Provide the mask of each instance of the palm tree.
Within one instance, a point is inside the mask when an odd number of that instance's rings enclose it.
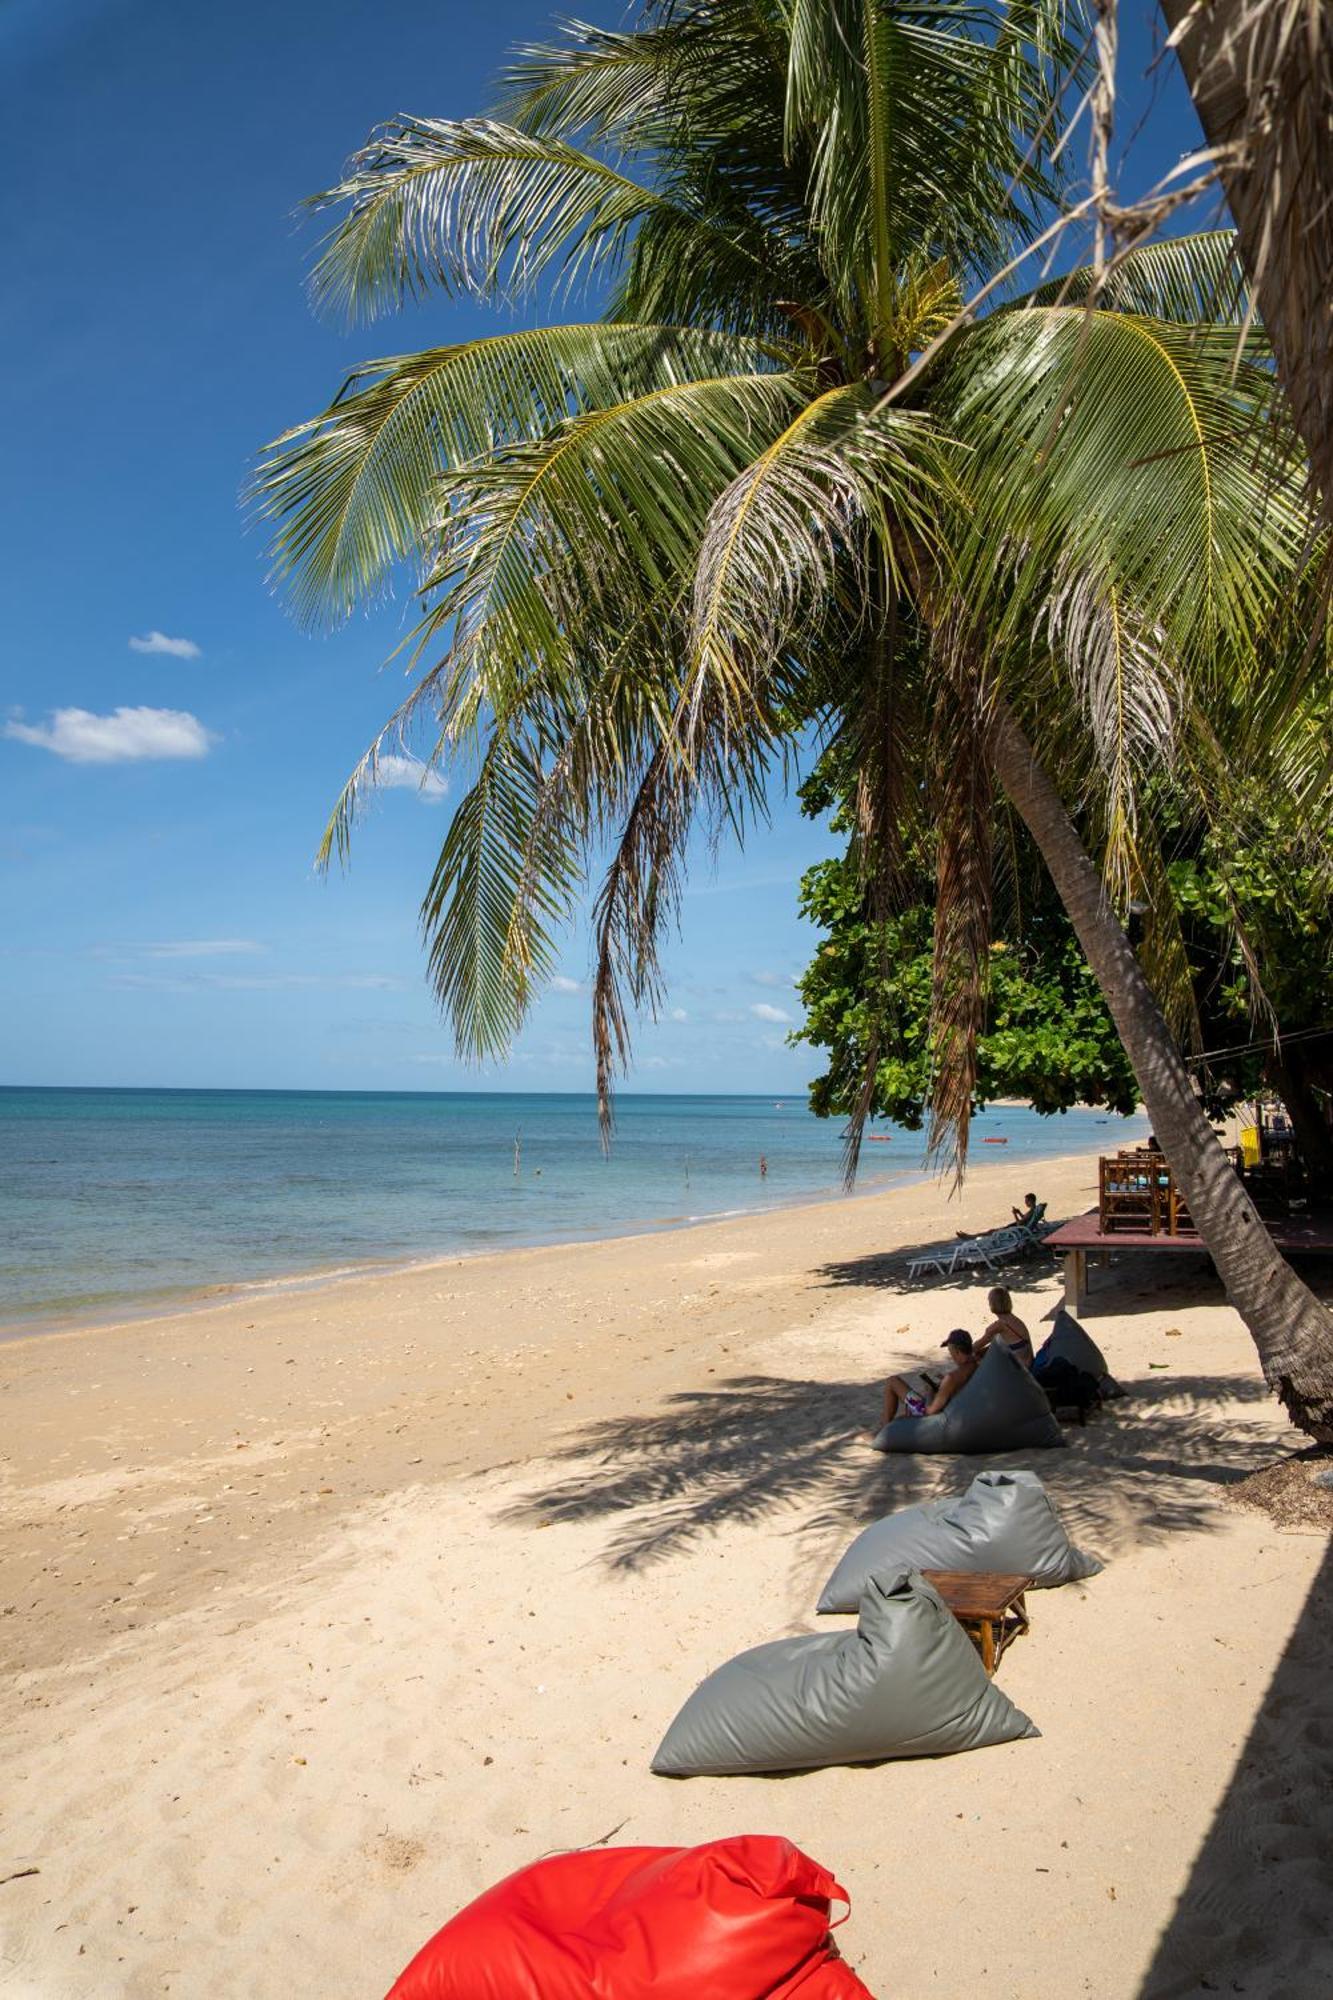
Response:
[[[259,506],[274,522],[275,573],[308,619],[342,616],[413,561],[422,601],[412,691],[343,791],[323,851],[343,853],[382,745],[429,717],[433,758],[471,759],[473,780],[450,825],[421,909],[433,984],[465,1052],[502,1054],[554,961],[557,940],[595,864],[593,1030],[604,1116],[636,1011],[661,997],[660,940],[677,913],[685,842],[698,820],[744,837],[805,735],[841,731],[856,762],[859,849],[871,906],[892,906],[903,825],[924,803],[938,826],[935,1131],[961,1171],[990,936],[992,793],[997,778],[1034,834],[1105,991],[1161,1142],[1273,1383],[1299,1423],[1333,1438],[1333,1324],[1273,1249],[1197,1106],[1173,1036],[1115,914],[1115,898],[1147,901],[1157,989],[1169,998],[1178,951],[1160,891],[1161,858],[1139,810],[1142,773],[1168,757],[1221,812],[1237,809],[1213,709],[1227,703],[1242,754],[1266,755],[1262,716],[1286,716],[1303,651],[1278,645],[1309,552],[1299,465],[1253,336],[1237,365],[1235,321],[1245,308],[1227,235],[1164,243],[977,316],[959,312],[966,292],[1001,299],[1007,271],[1054,215],[1062,100],[1082,79],[1082,22],[1067,1],[662,0],[630,34],[573,26],[555,46],[522,53],[496,118],[398,121],[378,132],[322,204],[341,211],[313,275],[318,305],[369,314],[435,289],[518,301],[537,283],[594,297],[596,316],[367,364],[322,414],[274,443],[257,478]],[[1100,829],[1101,873],[1081,846],[1033,744]]]
[[[1333,232],[1328,224],[1333,183],[1333,13],[1323,0],[1215,0],[1204,8],[1189,0],[1162,0],[1162,8],[1210,147],[1216,149],[1221,177],[1237,227],[1241,251],[1273,344],[1275,362],[1306,450],[1326,521],[1333,519]]]

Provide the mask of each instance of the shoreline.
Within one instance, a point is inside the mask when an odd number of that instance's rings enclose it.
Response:
[[[1253,1345],[1202,1259],[1121,1260],[1091,1301],[1087,1323],[1128,1394],[1056,1450],[998,1460],[1038,1472],[1074,1541],[1107,1561],[1100,1576],[1028,1599],[1033,1629],[1004,1654],[999,1681],[1042,1735],[964,1756],[817,1771],[785,1779],[662,1781],[648,1767],[666,1724],[705,1673],[748,1645],[812,1629],[819,1584],[857,1530],[895,1508],[963,1489],[986,1460],[883,1458],[863,1442],[887,1373],[934,1354],[951,1325],[982,1326],[988,1273],[904,1289],[895,1262],[910,1245],[989,1223],[1025,1190],[1027,1163],[972,1178],[953,1202],[934,1184],[619,1239],[506,1251],[133,1325],[0,1348],[7,1465],[0,1483],[0,1763],[7,1773],[0,1983],[19,2000],[159,2000],[162,1994],[379,1993],[451,1911],[541,1853],[601,1843],[686,1844],[731,1832],[781,1832],[835,1871],[854,1901],[839,1941],[872,1993],[910,2000],[969,1990],[1139,2000],[1227,1985],[1302,1992],[1325,1962],[1323,1802],[1333,1790],[1333,1705],[1326,1668],[1328,1536],[1292,1533],[1227,1500],[1227,1487],[1298,1444],[1261,1379]],[[1033,1258],[1004,1277],[1034,1335],[1059,1304],[1054,1258]],[[1045,1169],[1053,1213],[1088,1205],[1096,1166],[1082,1153]],[[965,1922],[949,1885],[968,1881]]]
[[[541,1250],[634,1241],[679,1233],[717,1224],[877,1198],[901,1188],[941,1186],[943,1178],[922,1168],[886,1172],[873,1183],[831,1193],[827,1188],[764,1203],[706,1214],[636,1220],[618,1228],[540,1235],[479,1248],[444,1249],[410,1257],[368,1260],[365,1264],[224,1281],[117,1312],[114,1316],[54,1317],[48,1321],[0,1321],[0,1349],[46,1339],[100,1333],[153,1324],[180,1316],[197,1316],[230,1305],[254,1305],[271,1296],[317,1293],[339,1287]],[[1074,1163],[1097,1159],[1096,1153],[1083,1151],[1024,1159],[1025,1173],[1059,1172]],[[987,1154],[969,1160],[968,1173],[1002,1170],[1016,1164],[1003,1155]]]

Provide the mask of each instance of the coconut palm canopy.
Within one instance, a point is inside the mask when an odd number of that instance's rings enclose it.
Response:
[[[1255,334],[1237,364],[1240,287],[1228,233],[1168,241],[1023,295],[1011,269],[1058,213],[1066,106],[1082,89],[1088,32],[1080,1],[663,0],[621,35],[578,25],[515,58],[494,116],[453,121],[405,117],[381,129],[317,207],[338,213],[313,275],[318,307],[367,319],[423,294],[558,298],[571,319],[365,364],[326,410],[272,445],[256,479],[280,583],[309,622],[339,619],[409,566],[421,595],[411,691],[342,793],[324,847],[343,851],[382,747],[423,727],[428,757],[470,767],[422,906],[432,980],[465,1051],[501,1055],[555,961],[559,939],[596,870],[594,1032],[602,1101],[627,1057],[632,1013],[660,995],[659,947],[677,912],[685,843],[696,821],[745,836],[801,745],[841,736],[856,764],[858,845],[872,904],[891,905],[904,833],[923,812],[938,830],[935,1113],[963,1146],[988,952],[992,815],[985,719],[1001,699],[1096,826],[1108,879],[1158,909],[1156,849],[1137,809],[1142,773],[1168,758],[1220,812],[1234,809],[1220,758],[1270,754],[1272,717],[1287,713],[1289,609],[1309,552],[1300,471]],[[1169,991],[1173,939],[1164,916],[1155,937],[1161,990]]]

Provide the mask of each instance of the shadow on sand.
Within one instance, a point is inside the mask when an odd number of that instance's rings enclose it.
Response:
[[[983,1267],[969,1267],[949,1276],[930,1274],[920,1281],[907,1279],[907,1260],[912,1256],[951,1245],[937,1243],[828,1263],[819,1267],[814,1276],[827,1288],[863,1288],[892,1291],[909,1296],[924,1292],[950,1291],[981,1296],[994,1284],[1022,1292],[1062,1271],[1062,1258],[1045,1248],[991,1273]],[[1139,1312],[1160,1310],[1187,1292],[1201,1300],[1226,1297],[1205,1250],[1190,1250],[1162,1254],[1116,1251],[1114,1286],[1095,1267],[1091,1274],[1092,1287],[1078,1317],[1093,1320],[1104,1310],[1121,1319]],[[1045,1316],[1053,1318],[1056,1306]]]
[[[1247,1995],[1247,2000],[1310,2000],[1333,1993],[1333,1657],[1333,1549],[1330,1543],[1234,1770],[1233,1775],[1140,1991],[1139,2000],[1200,2000],[1211,1993]]]
[[[809,1547],[812,1566],[826,1562],[832,1535],[850,1537],[870,1520],[941,1491],[960,1490],[986,1465],[1025,1465],[1040,1473],[1074,1538],[1102,1554],[1209,1525],[1217,1489],[1272,1461],[1273,1439],[1269,1396],[1261,1380],[1176,1375],[1140,1385],[1083,1429],[1069,1431],[1069,1449],[974,1457],[884,1457],[867,1449],[863,1434],[880,1401],[880,1380],[814,1381],[755,1375],[676,1395],[660,1413],[619,1417],[585,1426],[547,1460],[553,1475],[504,1509],[501,1519],[516,1526],[606,1520],[614,1525],[600,1560],[615,1571],[642,1570],[732,1522],[753,1523],[801,1501],[814,1507],[791,1532]],[[1236,1402],[1256,1405],[1255,1418],[1236,1414]]]

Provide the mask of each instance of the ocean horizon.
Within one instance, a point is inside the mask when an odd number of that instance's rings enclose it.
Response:
[[[0,1332],[12,1335],[165,1312],[235,1290],[311,1280],[458,1255],[680,1227],[721,1217],[840,1195],[843,1126],[814,1116],[802,1097],[625,1093],[617,1098],[614,1147],[605,1154],[591,1093],[290,1091],[0,1086]],[[997,1104],[974,1119],[974,1165],[1031,1161],[1038,1194],[1041,1160],[1139,1137],[1147,1123],[1088,1108],[1042,1117],[1025,1107]],[[863,1196],[927,1174],[924,1135],[878,1121],[863,1152],[856,1193]]]

